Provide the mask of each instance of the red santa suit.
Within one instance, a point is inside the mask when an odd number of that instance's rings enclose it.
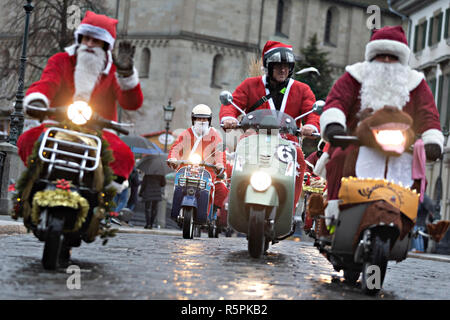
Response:
[[[290,78],[279,110],[295,118],[302,114],[311,110],[316,99],[309,86]],[[248,78],[239,85],[233,93],[233,102],[242,109],[247,112],[255,103],[263,97],[269,94],[269,90],[266,86],[267,82],[267,75],[262,75],[264,76]],[[297,143],[297,162],[300,167],[296,179],[295,200],[295,204],[297,203],[301,193],[303,181],[303,177],[306,167],[302,150]],[[222,104],[219,115],[221,121],[231,118],[237,119],[239,111],[231,105],[226,106]],[[310,126],[319,131],[319,117],[316,113],[311,113],[304,117],[305,126]],[[272,99],[269,99],[256,109],[269,109],[276,110]],[[298,138],[289,136],[288,139],[294,142],[298,142]],[[297,125],[301,127],[301,120],[297,120]]]
[[[323,133],[327,125],[333,123],[339,123],[351,134],[358,124],[357,114],[367,104],[361,100],[362,85],[367,79],[364,73],[366,67],[377,54],[391,54],[398,57],[400,64],[407,66],[410,51],[407,45],[406,39],[401,26],[383,28],[374,33],[366,48],[366,61],[352,65],[346,67],[346,72],[333,86],[327,98],[325,107],[320,119],[321,132]],[[424,144],[433,143],[438,144],[443,150],[443,143],[444,139],[440,127],[439,114],[436,107],[432,93],[425,80],[424,75],[407,67],[406,97],[396,107],[409,114],[413,120],[413,129],[416,134],[421,134]],[[326,173],[328,184],[328,196],[329,200],[337,199],[345,156],[351,147],[345,150],[331,147],[328,153],[329,161],[322,164],[326,169]],[[375,102],[377,96],[386,93],[382,92],[372,92]]]
[[[31,85],[26,94],[24,101],[25,106],[33,100],[41,100],[49,107],[58,107],[70,105],[77,90],[74,79],[77,56],[76,51],[79,45],[78,40],[78,35],[89,35],[109,43],[109,48],[106,53],[106,67],[101,73],[90,95],[88,103],[100,116],[107,119],[117,121],[117,102],[126,110],[137,110],[143,104],[143,97],[136,68],[131,76],[124,78],[116,76],[116,67],[113,63],[111,51],[116,37],[115,27],[117,20],[88,11],[75,33],[75,44],[65,49],[66,52],[56,54],[50,58],[39,80]],[[110,164],[115,175],[128,178],[134,166],[134,156],[129,147],[114,134],[105,130],[103,137],[110,145],[115,160]],[[19,155],[25,164],[36,140],[45,129],[46,124],[42,124],[25,132],[20,136],[17,144]]]
[[[222,143],[222,139],[219,133],[214,128],[210,127],[208,132],[202,136],[197,135],[191,127],[182,132],[172,146],[168,154],[168,159],[174,158],[178,160],[188,160],[190,155],[194,153],[200,155],[205,162],[214,165],[220,165],[225,168],[226,160],[226,155],[218,145]],[[212,204],[212,198],[214,194],[228,194],[228,188],[223,184],[217,184],[214,188],[214,184],[216,180],[216,173],[212,168],[206,167],[206,168],[211,175],[213,184],[210,201]],[[222,197],[219,195],[216,202],[214,197],[214,205],[221,206],[219,203]]]

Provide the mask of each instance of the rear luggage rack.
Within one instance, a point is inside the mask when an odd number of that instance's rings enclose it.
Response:
[[[57,169],[78,174],[79,182],[81,184],[86,171],[93,171],[97,169],[99,165],[102,144],[100,138],[94,135],[86,134],[76,131],[68,130],[56,127],[50,127],[44,134],[39,151],[39,158],[45,163],[49,164],[48,168],[47,179],[50,177],[54,169]],[[94,140],[96,142],[96,146],[91,146],[87,144],[54,138],[59,131],[69,136],[72,136],[76,138],[80,136]],[[70,146],[70,150],[66,149]]]

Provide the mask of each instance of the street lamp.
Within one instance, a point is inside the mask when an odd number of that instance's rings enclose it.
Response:
[[[16,95],[16,102],[14,107],[14,111],[10,117],[10,130],[9,143],[16,145],[18,138],[22,132],[24,123],[23,105],[24,91],[25,71],[27,58],[26,58],[28,34],[30,14],[34,8],[32,4],[31,5],[32,0],[27,0],[27,4],[23,8],[25,9],[26,15],[24,35],[22,45],[22,53],[20,58],[19,77],[19,86]]]
[[[164,114],[164,119],[166,122],[166,128],[165,143],[164,152],[167,153],[168,131],[169,133],[170,123],[172,120],[175,109],[175,107],[171,105],[171,103],[170,98],[167,106],[163,106]]]

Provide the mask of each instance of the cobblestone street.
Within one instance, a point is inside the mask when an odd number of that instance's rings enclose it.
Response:
[[[73,264],[81,268],[81,288],[70,290],[67,286],[67,280],[71,276],[63,267],[54,272],[44,270],[41,265],[43,244],[29,234],[16,236],[0,236],[1,281],[0,299],[196,299],[215,300],[280,299],[284,300],[317,299],[450,299],[449,263],[409,258],[400,263],[390,262],[381,294],[374,298],[363,295],[358,287],[351,287],[343,282],[342,275],[334,271],[329,263],[312,244],[285,240],[269,248],[269,254],[257,261],[248,256],[246,238],[230,238],[208,239],[204,233],[201,238],[186,240],[180,237],[139,234],[119,234],[104,247],[99,240],[72,250]]]

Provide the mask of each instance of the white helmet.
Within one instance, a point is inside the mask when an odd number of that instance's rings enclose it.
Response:
[[[212,114],[211,108],[204,104],[197,104],[192,110],[191,116],[192,122],[193,125],[194,123],[194,119],[197,118],[208,118],[209,122],[209,124],[211,124]]]

